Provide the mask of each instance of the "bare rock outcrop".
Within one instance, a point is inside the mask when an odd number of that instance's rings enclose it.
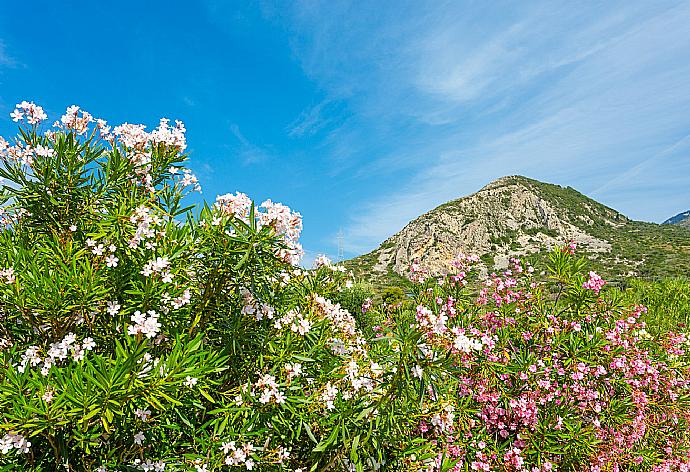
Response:
[[[384,242],[373,254],[375,262],[371,268],[374,272],[385,273],[391,270],[399,274],[407,273],[410,263],[415,260],[433,273],[442,273],[449,269],[448,263],[457,253],[491,255],[496,268],[506,267],[510,257],[528,254],[572,240],[592,253],[611,251],[611,243],[600,235],[602,225],[613,228],[628,221],[623,215],[588,198],[572,189],[544,183],[518,176],[509,176],[493,181],[474,194],[442,205],[412,221],[399,232]]]

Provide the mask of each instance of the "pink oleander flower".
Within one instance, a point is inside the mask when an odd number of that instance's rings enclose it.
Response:
[[[567,253],[571,255],[574,255],[577,247],[577,244],[573,241],[571,240],[566,246],[562,248],[562,251]]]
[[[600,290],[607,282],[601,278],[596,272],[590,270],[588,280],[583,283],[583,288],[592,290],[597,294],[599,294]]]

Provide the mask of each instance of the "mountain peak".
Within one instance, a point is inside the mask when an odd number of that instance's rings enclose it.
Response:
[[[487,184],[485,187],[500,186],[513,183],[526,183],[533,180],[521,175],[507,175],[495,179]]]
[[[673,217],[666,220],[661,224],[667,225],[671,225],[669,224],[684,226],[690,228],[690,210],[683,212],[678,214]]]
[[[382,276],[406,274],[410,263],[415,260],[432,273],[443,273],[450,269],[448,262],[460,252],[479,255],[488,270],[506,268],[511,257],[524,257],[543,254],[545,250],[572,240],[576,242],[582,253],[607,264],[619,273],[628,272],[636,273],[648,253],[655,258],[659,257],[652,247],[671,243],[657,237],[659,231],[681,236],[680,244],[688,245],[688,264],[690,268],[690,234],[677,228],[632,221],[617,211],[591,199],[572,188],[542,182],[519,175],[511,175],[496,179],[472,194],[443,204],[413,220],[374,251],[351,261],[356,270]],[[629,260],[620,252],[630,253]]]

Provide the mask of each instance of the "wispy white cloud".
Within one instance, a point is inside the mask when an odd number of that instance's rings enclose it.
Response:
[[[316,105],[305,109],[297,118],[297,119],[288,126],[288,135],[291,137],[301,137],[307,135],[313,135],[329,123],[331,120],[322,115],[322,111],[329,102],[328,100],[324,100]]]
[[[495,177],[517,173],[575,187],[636,218],[661,221],[684,205],[690,206],[690,173],[679,174],[678,169],[690,167],[690,151],[685,140],[690,120],[690,37],[690,5],[684,2],[663,1],[646,3],[612,2],[475,3],[463,2],[397,3],[390,8],[372,7],[366,11],[347,2],[301,2],[291,18],[295,53],[307,74],[328,94],[346,101],[351,115],[321,140],[324,151],[334,161],[334,172],[357,176],[364,186],[376,185],[381,178],[398,178],[385,189],[371,187],[369,201],[353,202],[347,239],[349,252],[369,250],[414,217],[440,203],[474,191]],[[329,116],[317,106],[299,120],[307,128]]]
[[[234,123],[230,125],[230,130],[234,137],[235,137],[239,144],[237,151],[242,162],[247,165],[264,161],[270,157],[269,151],[264,147],[255,144],[248,140],[242,133],[238,125]]]
[[[0,40],[0,66],[11,67],[16,67],[19,63],[15,58],[11,56],[7,49],[6,45],[4,41]]]
[[[655,167],[662,166],[664,160],[670,157],[676,157],[680,154],[684,156],[690,157],[690,134],[687,134],[676,142],[638,163],[633,164],[627,169],[621,169],[622,172],[614,177],[590,193],[594,196],[601,194],[608,190],[622,186],[627,186],[629,182],[640,177],[642,173],[652,170]],[[674,168],[673,172],[678,171]]]
[[[15,68],[23,66],[18,60],[9,53],[5,42],[0,38],[0,76],[5,68]],[[14,106],[14,101],[2,96],[2,82],[0,78],[0,121],[9,121],[9,114]]]

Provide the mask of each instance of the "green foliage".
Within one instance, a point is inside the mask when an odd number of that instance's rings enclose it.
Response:
[[[627,303],[644,305],[648,310],[643,319],[647,322],[648,332],[657,335],[672,331],[685,332],[690,324],[690,281],[686,278],[668,278],[657,281],[648,281],[636,279],[631,279],[627,281],[628,288],[623,291],[623,295]]]
[[[338,303],[345,309],[356,316],[361,313],[363,304],[368,300],[372,300],[375,296],[375,294],[373,286],[367,282],[359,281],[354,283],[349,287],[344,288],[337,293],[333,298],[333,301]]]
[[[385,288],[381,294],[381,298],[383,303],[387,305],[394,305],[401,302],[405,300],[405,293],[401,287],[397,286],[390,286]]]
[[[349,272],[327,263],[308,271],[293,265],[301,219],[284,206],[269,201],[257,207],[243,194],[222,196],[199,209],[185,206],[185,196],[195,180],[185,168],[180,124],[172,130],[165,122],[151,134],[129,124],[112,133],[87,128],[91,120],[77,110],[63,119],[64,126],[41,136],[35,126],[24,126],[15,144],[1,148],[2,202],[0,244],[0,466],[4,470],[51,471],[215,470],[310,471],[412,471],[497,470],[581,470],[595,464],[603,470],[646,470],[689,455],[690,400],[687,393],[687,335],[663,332],[669,325],[658,324],[654,337],[643,335],[642,315],[659,320],[662,312],[671,312],[676,327],[687,318],[687,281],[669,281],[659,286],[637,285],[628,292],[599,293],[601,281],[588,272],[587,261],[559,249],[546,256],[542,281],[527,264],[513,260],[509,271],[482,282],[468,257],[454,262],[459,273],[436,278],[419,271],[416,279],[381,290],[360,281],[348,287]],[[650,313],[628,305],[632,301],[650,303]]]

